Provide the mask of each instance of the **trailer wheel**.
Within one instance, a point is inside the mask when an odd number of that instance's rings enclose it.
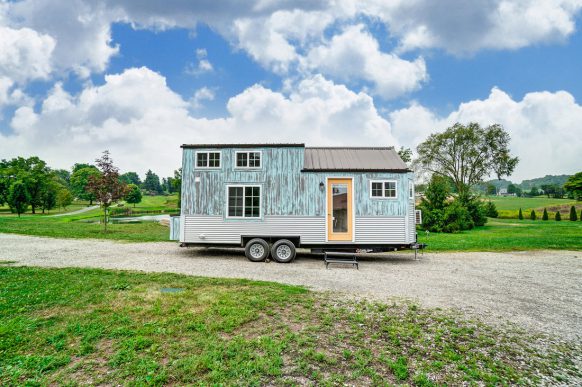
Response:
[[[296,249],[294,244],[290,241],[285,239],[281,239],[274,243],[271,249],[271,254],[274,260],[280,263],[288,263],[292,261],[295,257],[296,253]]]
[[[264,240],[260,238],[256,238],[251,240],[246,244],[245,249],[245,254],[248,259],[253,262],[259,262],[263,261],[268,257],[269,253],[269,247],[268,243]]]

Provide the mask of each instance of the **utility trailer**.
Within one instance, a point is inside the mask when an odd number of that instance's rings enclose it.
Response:
[[[392,147],[307,147],[303,144],[183,144],[181,206],[181,216],[171,218],[171,239],[179,241],[181,246],[228,247],[244,247],[247,258],[255,263],[271,257],[277,262],[286,263],[294,259],[297,248],[306,248],[316,252],[379,252],[423,248],[416,242],[416,224],[421,223],[421,212],[415,209],[414,190],[414,175]]]

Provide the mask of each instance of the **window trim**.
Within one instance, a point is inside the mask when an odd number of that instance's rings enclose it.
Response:
[[[263,160],[262,153],[264,153],[260,150],[242,150],[240,151],[235,151],[234,164],[234,169],[245,170],[259,170],[263,168]],[[249,159],[248,154],[250,154],[251,153],[259,153],[260,165],[259,167],[254,167],[248,166],[249,162]],[[237,166],[238,154],[246,152],[247,156],[247,166]]]
[[[414,199],[415,195],[415,189],[414,184],[412,180],[409,180],[409,199]]]
[[[370,199],[385,200],[398,200],[398,181],[396,180],[387,179],[385,180],[370,180],[369,187],[369,195]],[[395,185],[395,196],[385,196],[385,183],[389,183],[387,182],[394,183]],[[372,187],[373,183],[382,183],[382,196],[373,196],[372,193]]]
[[[261,184],[226,184],[225,194],[226,198],[225,203],[225,218],[230,219],[238,219],[253,220],[262,219],[263,211],[262,186]],[[229,187],[243,187],[243,216],[229,216]],[[259,216],[255,217],[245,216],[245,202],[246,196],[245,189],[244,188],[248,187],[259,187]]]
[[[222,168],[222,152],[219,150],[209,150],[207,151],[197,151],[195,152],[194,163],[194,168],[197,169],[205,169],[218,170]],[[218,153],[219,155],[219,166],[215,167],[211,167],[209,166],[210,160],[209,154],[211,153]],[[207,165],[205,166],[198,166],[198,154],[203,154],[203,153],[207,154]]]

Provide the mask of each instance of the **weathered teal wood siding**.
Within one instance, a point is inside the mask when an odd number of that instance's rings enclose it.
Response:
[[[407,216],[409,173],[354,173],[332,172],[302,172],[304,156],[304,147],[282,147],[281,148],[225,149],[183,149],[182,213],[201,215],[224,215],[226,211],[226,185],[231,184],[260,184],[262,188],[262,216],[281,215],[325,216],[326,193],[319,188],[320,181],[326,183],[326,178],[343,177],[354,179],[355,216]],[[370,199],[370,180],[397,180],[397,199]],[[262,168],[258,170],[241,170],[234,167],[235,151],[253,151],[257,150],[262,152]],[[198,150],[221,152],[221,169],[196,169],[195,164],[195,153]]]

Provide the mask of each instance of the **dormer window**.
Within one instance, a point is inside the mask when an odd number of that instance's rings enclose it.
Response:
[[[261,168],[262,157],[262,153],[259,151],[237,151],[235,159],[235,167],[238,168],[253,169],[257,169]]]

